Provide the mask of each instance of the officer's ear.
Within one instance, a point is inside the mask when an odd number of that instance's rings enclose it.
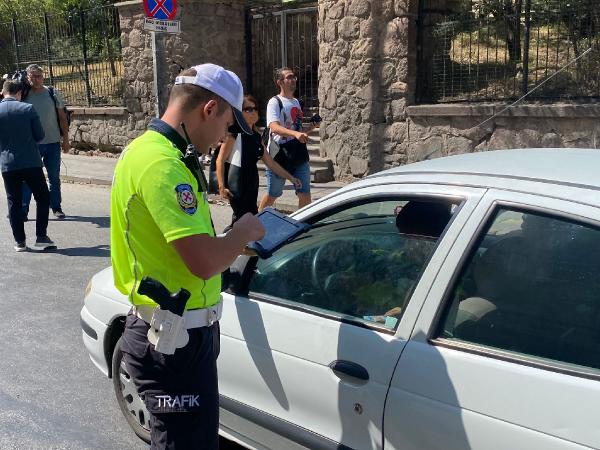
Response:
[[[217,116],[218,110],[218,104],[216,100],[212,99],[205,103],[203,107],[203,111],[206,116],[207,117],[213,114]]]

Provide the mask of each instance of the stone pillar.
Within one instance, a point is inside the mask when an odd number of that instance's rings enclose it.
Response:
[[[406,162],[406,106],[414,101],[415,85],[417,0],[319,0],[319,40],[320,50],[319,73],[319,98],[323,123],[321,130],[322,147],[327,157],[333,160],[337,178],[358,178]]]
[[[168,34],[162,37],[160,58],[164,58],[158,66],[166,69],[158,75],[158,82],[163,88],[164,97],[160,100],[165,103],[175,77],[182,69],[206,62],[213,62],[234,71],[245,82],[245,23],[244,18],[245,0],[178,0],[176,19],[181,21],[181,35]],[[124,73],[124,101],[129,114],[129,129],[138,134],[145,129],[148,121],[155,116],[155,101],[156,91],[153,79],[153,62],[151,34],[143,29],[145,15],[142,0],[133,0],[116,4],[119,9]]]

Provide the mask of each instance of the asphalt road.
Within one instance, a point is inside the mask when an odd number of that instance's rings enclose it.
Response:
[[[63,208],[68,217],[64,221],[50,220],[48,234],[57,243],[58,249],[52,253],[34,252],[16,253],[13,248],[13,239],[6,216],[7,207],[4,189],[0,184],[0,359],[0,450],[96,449],[100,450],[145,449],[149,448],[131,432],[121,414],[112,392],[112,383],[93,366],[82,343],[79,315],[85,286],[92,275],[110,264],[109,241],[109,187],[63,184]],[[215,228],[219,231],[228,223],[230,215],[228,206],[213,206]],[[35,221],[25,223],[29,244],[33,244],[35,237]],[[34,204],[29,217],[34,218]]]

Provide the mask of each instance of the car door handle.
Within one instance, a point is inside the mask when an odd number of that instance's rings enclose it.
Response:
[[[335,360],[329,364],[330,369],[334,371],[339,377],[339,373],[347,375],[361,380],[368,381],[369,377],[368,371],[362,366],[356,363],[350,361],[344,360]]]

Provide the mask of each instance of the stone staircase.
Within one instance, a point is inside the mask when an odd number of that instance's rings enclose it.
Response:
[[[320,144],[319,129],[315,129],[309,133],[310,140],[307,146],[310,158],[311,182],[316,183],[326,183],[334,180],[333,162],[329,159],[320,156]],[[258,165],[259,172],[264,172],[266,167],[261,161]]]

